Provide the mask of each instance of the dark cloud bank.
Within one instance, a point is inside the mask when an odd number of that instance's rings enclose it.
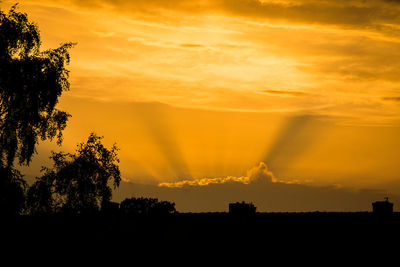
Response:
[[[111,0],[73,0],[72,2],[80,6],[95,7],[107,6],[130,13],[145,12],[153,13],[158,13],[162,10],[177,11],[192,14],[215,13],[221,13],[230,15],[247,17],[257,19],[280,20],[288,20],[300,23],[343,25],[349,25],[361,27],[378,23],[398,23],[400,19],[399,12],[398,14],[400,1],[390,0],[369,0],[327,1],[305,0],[273,2],[254,0],[206,0],[200,1],[178,0],[161,1],[159,0],[139,0],[133,1]]]

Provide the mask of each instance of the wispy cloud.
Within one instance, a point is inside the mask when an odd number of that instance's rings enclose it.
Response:
[[[400,97],[383,97],[382,100],[389,101],[400,102]]]
[[[207,0],[199,1],[177,0],[164,1],[152,0],[120,1],[94,0],[73,0],[72,3],[82,8],[86,8],[111,9],[129,13],[158,14],[168,11],[172,11],[190,14],[195,14],[216,13],[243,16],[248,18],[273,20],[280,21],[291,21],[297,23],[347,25],[351,25],[359,27],[376,23],[389,23],[398,22],[399,18],[398,13],[400,6],[397,1],[379,0],[363,1],[359,0],[343,1],[320,1],[300,0],[294,1],[256,0]],[[67,3],[71,4],[71,1],[59,1],[59,3]],[[51,2],[47,0],[40,0],[36,2]]]
[[[186,43],[184,44],[180,44],[181,47],[194,48],[200,48],[205,46],[201,44],[194,44]]]
[[[106,32],[91,30],[91,34],[92,33],[97,36],[101,38],[106,38],[114,36],[115,33],[113,32]]]
[[[311,95],[308,93],[297,91],[292,91],[274,90],[264,90],[261,92],[273,95],[291,96],[295,97],[299,97]]]
[[[73,51],[71,67],[72,95],[83,95],[98,94],[104,99],[114,100],[129,99],[160,102],[180,107],[253,112],[288,112],[299,111],[346,117],[356,122],[361,119],[375,124],[376,118],[370,118],[372,114],[396,124],[400,116],[386,116],[389,108],[392,115],[398,112],[388,99],[378,100],[387,92],[397,90],[400,83],[398,72],[400,65],[400,5],[396,1],[373,0],[369,1],[353,0],[349,1],[279,0],[210,0],[198,1],[176,0],[166,1],[150,0],[146,1],[70,0],[27,0],[19,6],[28,6],[41,25],[46,25],[46,40],[52,40],[51,46],[67,41],[75,41],[80,44]],[[332,107],[328,114],[322,112],[321,107]]]

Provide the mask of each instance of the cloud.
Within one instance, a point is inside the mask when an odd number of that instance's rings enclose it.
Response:
[[[254,167],[247,171],[247,178],[248,176],[250,182],[265,182],[269,183],[274,181],[275,182],[276,180],[272,172],[269,171],[267,166],[264,162],[260,162],[259,165]]]
[[[285,113],[293,111],[316,112],[321,115],[335,115],[368,121],[371,114],[380,114],[384,118],[387,108],[374,105],[364,105],[363,110],[356,110],[353,104],[366,103],[366,99],[375,99],[383,106],[391,104],[377,99],[387,92],[396,90],[400,81],[398,73],[400,58],[400,31],[398,15],[384,16],[400,8],[398,4],[381,1],[327,1],[295,0],[285,1],[221,0],[185,1],[181,0],[161,1],[84,0],[71,2],[66,0],[40,0],[26,2],[20,8],[33,6],[31,14],[37,18],[39,25],[46,25],[45,38],[57,44],[62,41],[76,41],[80,45],[72,50],[71,77],[71,94],[90,96],[99,95],[104,99],[162,102],[173,106],[234,111],[279,112]],[[338,113],[337,104],[347,104],[347,108]],[[319,112],[327,106],[333,107],[329,113]],[[398,116],[390,116],[392,120],[397,124]]]
[[[181,47],[192,48],[199,48],[204,47],[204,45],[198,44],[194,44],[186,43],[184,44],[180,44]]]
[[[346,1],[316,1],[310,0],[284,1],[235,0],[205,0],[201,1],[179,0],[162,1],[156,0],[119,1],[103,0],[74,0],[73,3],[80,7],[93,8],[93,7],[113,9],[134,14],[140,13],[155,14],[162,16],[166,13],[171,12],[176,12],[192,14],[223,14],[231,16],[240,16],[255,19],[265,19],[271,21],[290,21],[298,23],[313,24],[326,24],[362,27],[379,23],[398,23],[400,19],[398,14],[399,10],[398,1],[379,0],[365,1],[360,0]],[[62,0],[58,3],[68,3]]]
[[[389,101],[400,102],[400,97],[383,97],[382,100]]]
[[[275,90],[264,90],[261,92],[274,95],[290,96],[299,97],[303,96],[307,96],[310,94],[303,92],[297,91],[293,91]]]
[[[229,176],[222,178],[205,178],[190,180],[184,180],[176,182],[165,182],[157,184],[159,187],[176,188],[181,188],[189,186],[208,186],[212,184],[218,184],[233,183],[246,184],[244,185],[259,183],[284,183],[288,184],[295,183],[299,182],[296,180],[279,180],[275,177],[271,171],[269,171],[267,166],[264,162],[260,162],[259,165],[252,168],[247,171],[247,175],[239,177]]]
[[[240,177],[239,177],[227,176],[229,177],[221,178],[205,178],[190,180],[186,180],[175,182],[167,182],[159,183],[158,186],[161,187],[177,188],[181,188],[185,186],[206,186],[212,184],[221,184],[229,182],[236,182],[246,184],[250,183],[249,178],[244,176]]]
[[[91,30],[91,34],[92,33],[98,37],[102,38],[106,38],[114,36],[115,33],[113,32],[107,32],[99,31]]]

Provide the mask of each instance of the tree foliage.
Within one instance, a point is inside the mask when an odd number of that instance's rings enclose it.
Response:
[[[3,215],[17,215],[21,212],[24,207],[25,193],[27,186],[26,182],[24,181],[23,176],[19,171],[12,168],[0,168],[0,210]]]
[[[93,133],[89,137],[86,143],[79,144],[75,154],[63,153],[53,153],[51,157],[54,163],[53,168],[42,168],[43,176],[38,178],[28,191],[27,196],[27,202],[31,214],[44,213],[56,213],[81,214],[99,211],[104,202],[111,201],[112,193],[111,183],[115,188],[119,186],[121,179],[118,165],[119,161],[117,154],[118,149],[115,144],[108,150],[101,142],[102,138]]]
[[[121,202],[120,208],[123,215],[163,215],[172,213],[176,212],[175,207],[175,203],[166,201],[160,201],[156,198],[145,198],[142,197],[138,198],[128,198]]]
[[[17,11],[17,5],[14,5],[7,14],[0,10],[0,213],[5,214],[18,214],[24,202],[24,193],[26,186],[22,176],[14,167],[14,163],[17,158],[20,165],[29,164],[36,150],[36,146],[40,140],[57,138],[58,145],[62,140],[62,132],[65,128],[70,114],[55,108],[61,93],[69,89],[67,65],[70,59],[68,50],[75,44],[66,43],[55,49],[40,51],[41,43],[40,33],[37,26],[28,20],[27,14]]]
[[[28,20],[27,14],[16,11],[18,5],[14,5],[7,14],[0,10],[0,166],[12,167],[16,157],[20,164],[29,164],[35,151],[39,139],[43,140],[56,138],[59,144],[62,140],[62,132],[66,126],[69,114],[63,111],[57,110],[55,107],[62,92],[69,89],[68,74],[66,67],[70,60],[69,50],[74,44],[66,43],[55,49],[40,51],[41,44],[40,33],[37,26]]]

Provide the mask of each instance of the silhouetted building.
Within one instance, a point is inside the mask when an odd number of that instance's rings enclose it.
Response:
[[[393,212],[393,203],[389,202],[387,197],[386,199],[385,197],[385,201],[377,201],[372,203],[373,211],[373,213],[377,214],[388,215],[392,214]]]
[[[248,215],[255,214],[256,212],[256,207],[251,203],[245,203],[244,201],[242,202],[230,203],[229,206],[229,213],[235,215]]]

